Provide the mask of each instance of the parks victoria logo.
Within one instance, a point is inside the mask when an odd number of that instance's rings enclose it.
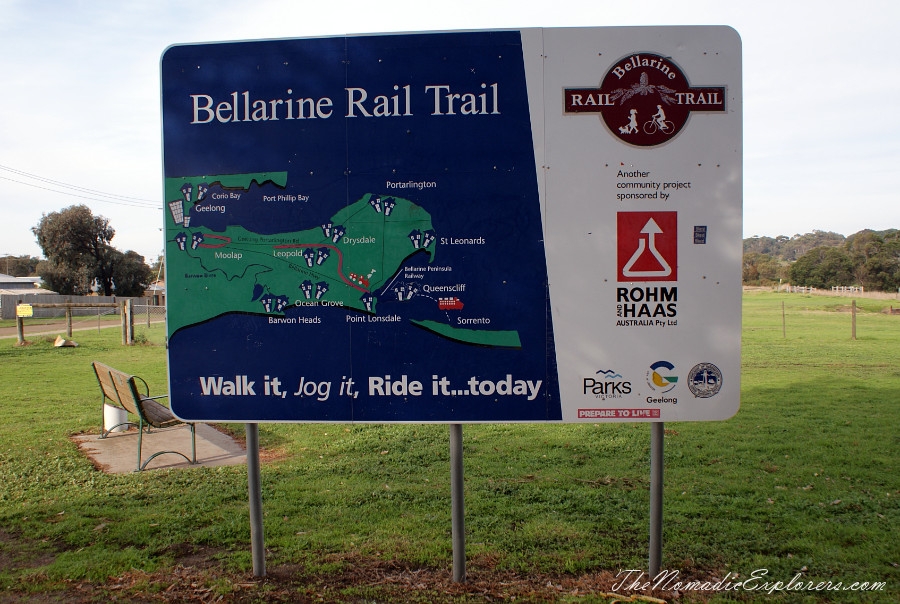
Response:
[[[613,369],[601,369],[596,371],[594,376],[586,377],[582,378],[583,394],[592,396],[600,400],[615,399],[620,399],[632,392],[632,383],[624,378],[622,374]]]
[[[627,56],[614,63],[598,87],[564,88],[564,113],[569,114],[600,114],[610,133],[628,144],[644,147],[652,147],[668,142],[684,128],[692,112],[725,112],[725,86],[691,86],[682,70],[667,57],[648,52],[639,52]]]

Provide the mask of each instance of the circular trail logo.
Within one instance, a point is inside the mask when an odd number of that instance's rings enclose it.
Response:
[[[633,53],[616,62],[609,70],[598,88],[564,88],[564,113],[569,114],[598,113],[611,133],[628,144],[645,147],[657,146],[669,141],[684,128],[692,111],[725,112],[725,87],[692,87],[681,69],[667,57],[649,52]]]
[[[688,374],[688,387],[695,397],[700,398],[709,398],[715,396],[720,390],[722,386],[722,374],[718,367],[711,363],[700,363],[691,368]]]

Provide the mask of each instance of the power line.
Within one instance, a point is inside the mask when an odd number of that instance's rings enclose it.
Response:
[[[22,171],[11,167],[0,165],[0,169],[43,182],[99,196],[138,202],[144,202],[156,204],[158,202],[149,199],[108,193],[55,180]]]
[[[62,191],[49,187],[4,176],[0,176],[0,179],[60,194],[103,203],[159,210],[163,207],[160,202],[147,199],[103,192],[43,177],[5,166],[0,165],[0,169],[21,176],[66,189],[70,191]],[[75,191],[83,194],[70,192]]]
[[[24,182],[2,176],[0,176],[0,179],[60,194],[64,195],[98,202],[148,209],[158,210],[162,209],[162,205],[156,205],[140,202],[116,201],[109,199],[99,199],[64,191],[60,191],[31,183]]]

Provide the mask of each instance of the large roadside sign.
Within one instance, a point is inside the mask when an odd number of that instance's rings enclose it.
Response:
[[[595,422],[716,420],[731,417],[739,408],[742,174],[741,48],[738,34],[726,26],[502,30],[354,36],[172,46],[161,61],[170,392],[173,411],[184,419],[212,421],[415,422]]]

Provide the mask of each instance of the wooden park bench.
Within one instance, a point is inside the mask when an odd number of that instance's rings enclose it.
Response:
[[[192,454],[190,458],[180,451],[161,451],[154,453],[142,463],[142,438],[145,427],[148,432],[153,428],[166,428],[186,424],[173,415],[170,409],[156,401],[169,395],[150,396],[147,382],[138,376],[130,375],[99,362],[94,361],[92,365],[102,393],[101,404],[110,403],[114,406],[122,408],[138,418],[138,422],[128,421],[112,426],[108,430],[104,430],[100,438],[106,438],[112,430],[123,425],[135,425],[138,429],[137,454],[136,471],[141,471],[157,456],[168,453],[174,453],[183,457],[192,464],[196,464],[196,432],[194,423],[187,423],[191,430]],[[137,386],[139,381],[143,387]]]

